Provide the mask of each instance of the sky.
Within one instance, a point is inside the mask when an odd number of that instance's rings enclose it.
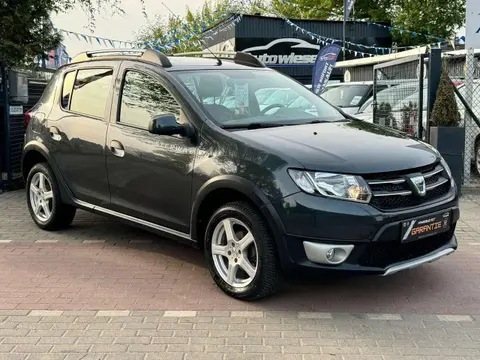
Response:
[[[96,24],[96,28],[93,34],[85,27],[88,25],[88,17],[86,13],[79,8],[73,9],[67,13],[55,15],[52,18],[53,23],[56,28],[91,35],[118,40],[127,41],[135,40],[135,36],[141,28],[154,21],[157,15],[167,18],[170,12],[162,5],[162,0],[144,0],[148,20],[143,16],[141,0],[123,0],[121,8],[125,11],[126,15],[114,14],[104,11],[101,15],[97,15]],[[73,57],[80,52],[105,48],[105,45],[101,46],[94,40],[91,44],[83,39],[79,40],[74,36],[68,37],[66,35],[63,42],[70,57]],[[186,13],[187,4],[193,10],[200,9],[205,0],[163,0],[164,3],[177,15],[183,18]]]

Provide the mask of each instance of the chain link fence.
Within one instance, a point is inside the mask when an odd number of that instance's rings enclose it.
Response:
[[[410,134],[417,137],[424,137],[425,133],[424,128],[419,126],[425,120],[425,114],[421,110],[426,104],[425,98],[427,82],[425,68],[423,64],[424,56],[414,56],[374,66],[374,90],[373,113],[373,122],[380,125],[390,127]]]
[[[465,143],[464,160],[463,187],[480,187],[480,61],[479,63],[480,53],[475,54],[473,50],[468,50],[462,54],[456,55],[449,55],[444,57],[445,66],[452,81],[457,89],[456,94],[456,101],[461,117],[461,121],[460,126],[465,127]]]

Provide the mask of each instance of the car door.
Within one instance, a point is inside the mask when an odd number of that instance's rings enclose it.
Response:
[[[65,73],[58,102],[50,114],[48,120],[48,125],[50,134],[49,143],[49,149],[53,160],[59,169],[70,190],[77,199],[96,205],[107,205],[110,201],[110,196],[105,163],[105,140],[112,97],[113,80],[115,69],[113,63],[103,63],[93,68],[73,68]]]
[[[192,172],[196,149],[195,145],[191,138],[175,135],[169,136],[152,134],[148,130],[152,117],[168,113],[173,113],[179,123],[189,122],[187,112],[179,100],[173,87],[165,78],[146,66],[125,62],[120,73],[121,81],[114,107],[116,107],[116,117],[111,120],[107,135],[107,169],[111,194],[111,209],[115,211],[160,225],[184,233],[189,233]]]

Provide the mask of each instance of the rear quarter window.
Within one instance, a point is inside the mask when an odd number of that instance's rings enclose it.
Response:
[[[70,111],[99,118],[104,118],[107,100],[112,89],[113,69],[105,68],[100,69],[87,69],[78,71],[74,82],[73,91],[70,97]]]

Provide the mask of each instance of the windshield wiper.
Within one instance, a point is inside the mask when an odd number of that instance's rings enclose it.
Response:
[[[220,126],[224,129],[256,129],[274,127],[285,126],[285,124],[277,123],[271,123],[251,122],[253,123],[241,124],[228,124]]]

